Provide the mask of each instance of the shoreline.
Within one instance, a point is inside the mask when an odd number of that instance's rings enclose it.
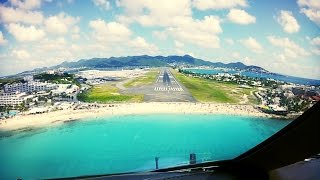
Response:
[[[120,103],[108,104],[98,104],[103,107],[91,107],[87,109],[78,109],[76,110],[70,109],[54,111],[46,113],[31,115],[18,115],[12,118],[0,121],[0,131],[12,131],[25,128],[40,127],[44,127],[62,124],[68,122],[89,119],[95,119],[99,117],[108,116],[151,114],[219,114],[232,115],[249,116],[265,118],[289,119],[285,117],[267,114],[260,111],[251,105],[236,105],[228,104],[206,103],[169,102],[149,102],[147,103],[128,103],[124,104]]]

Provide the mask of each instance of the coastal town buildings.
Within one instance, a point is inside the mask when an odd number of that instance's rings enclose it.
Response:
[[[0,106],[16,106],[21,104],[27,100],[28,99],[30,99],[34,97],[33,95],[29,95],[24,92],[23,93],[17,92],[12,92],[10,93],[1,93],[0,96]]]
[[[5,84],[4,87],[4,92],[8,93],[19,92],[31,92],[44,91],[56,89],[58,86],[55,84],[45,82],[29,81],[28,82],[22,83]]]

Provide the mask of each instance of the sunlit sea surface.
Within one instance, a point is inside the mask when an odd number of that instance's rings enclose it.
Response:
[[[196,153],[197,162],[213,161],[233,158],[250,149],[288,124],[291,121],[239,116],[217,115],[201,115],[163,114],[161,115],[140,115],[112,116],[86,121],[75,121],[56,126],[15,133],[1,133],[0,144],[0,179],[14,179],[18,178],[28,179],[51,178],[114,173],[151,170],[155,168],[155,157],[159,157],[159,168],[188,164],[190,153]]]

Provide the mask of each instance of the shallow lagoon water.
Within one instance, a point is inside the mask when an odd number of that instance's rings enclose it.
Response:
[[[290,121],[241,116],[219,115],[205,115],[197,114],[193,115],[177,114],[152,115],[138,115],[112,116],[85,121],[73,121],[59,126],[30,130],[13,134],[0,138],[0,179],[14,179],[18,177],[26,179],[52,178],[74,176],[115,173],[150,170],[155,168],[155,157],[159,157],[159,168],[188,164],[190,153],[195,153],[199,162],[222,160],[233,158],[250,149],[288,124]]]

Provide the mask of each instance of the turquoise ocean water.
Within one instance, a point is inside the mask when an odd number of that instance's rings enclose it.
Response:
[[[218,115],[201,115],[163,114],[161,115],[138,115],[114,116],[86,121],[76,121],[53,127],[44,128],[23,132],[0,138],[0,179],[15,179],[19,177],[25,179],[54,178],[61,177],[113,173],[151,170],[155,168],[155,157],[159,157],[159,168],[188,164],[190,153],[196,153],[198,162],[221,160],[233,158],[250,149],[288,124],[290,121],[238,116]]]

